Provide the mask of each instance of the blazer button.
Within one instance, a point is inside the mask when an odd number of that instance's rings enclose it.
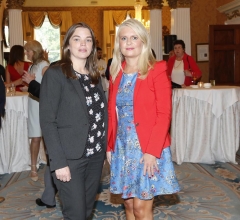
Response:
[[[135,123],[135,126],[139,126],[139,123]]]

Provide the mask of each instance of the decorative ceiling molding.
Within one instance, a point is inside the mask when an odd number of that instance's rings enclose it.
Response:
[[[175,9],[177,8],[177,0],[167,0],[168,4],[170,8]]]
[[[220,13],[225,13],[228,19],[230,20],[234,18],[240,17],[240,1],[238,0],[234,0],[236,1],[233,1],[227,4],[223,5],[218,8],[217,8]]]
[[[167,0],[169,7],[173,9],[180,8],[190,8],[191,4],[192,4],[193,0]]]
[[[6,3],[8,9],[22,9],[23,3],[24,5],[25,0],[7,0]]]
[[[177,8],[190,8],[193,0],[177,0]]]
[[[150,10],[153,9],[162,9],[164,1],[165,0],[146,0],[146,1],[148,5]]]

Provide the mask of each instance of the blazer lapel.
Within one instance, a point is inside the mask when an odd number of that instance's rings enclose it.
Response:
[[[70,79],[70,80],[74,87],[79,97],[85,113],[87,118],[88,116],[86,101],[86,98],[82,90],[82,88],[80,84],[79,80],[74,79]]]
[[[135,86],[133,99],[134,105],[135,107],[135,104],[137,97],[140,86],[142,82],[142,79],[139,79],[140,74],[138,72],[138,77],[137,77]]]

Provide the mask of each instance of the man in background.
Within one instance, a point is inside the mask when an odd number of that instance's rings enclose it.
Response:
[[[103,89],[105,93],[108,91],[108,80],[106,78],[105,73],[107,66],[107,65],[106,61],[102,59],[102,49],[99,47],[97,47],[97,56],[98,62],[97,60],[98,71],[100,72],[101,76],[101,80]]]

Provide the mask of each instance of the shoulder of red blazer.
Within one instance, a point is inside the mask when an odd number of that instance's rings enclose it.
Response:
[[[151,69],[150,67],[149,74],[153,75],[153,77],[154,77],[160,73],[163,72],[167,75],[168,75],[167,70],[168,66],[166,61],[162,60],[161,61],[157,61]]]

